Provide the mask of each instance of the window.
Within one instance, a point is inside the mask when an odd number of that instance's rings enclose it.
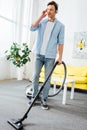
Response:
[[[31,7],[30,9],[32,2],[32,0],[0,0],[0,56],[3,55],[6,49],[9,49],[9,46],[14,42],[28,42],[29,36],[29,27],[30,19]]]

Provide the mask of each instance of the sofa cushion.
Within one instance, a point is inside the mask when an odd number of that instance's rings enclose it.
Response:
[[[67,71],[67,75],[72,76],[86,76],[87,78],[87,66],[78,66],[66,65]],[[64,74],[64,69],[63,65],[57,65],[53,72],[53,73],[58,74]],[[44,72],[44,66],[41,71],[42,72]]]
[[[87,78],[87,66],[73,66],[67,65],[67,74],[70,76],[86,76]]]
[[[83,84],[87,83],[87,77],[83,76],[67,76],[67,80],[68,79],[76,81],[74,82],[79,84]]]
[[[54,70],[53,73],[56,74],[64,74],[64,70],[63,65],[57,65]],[[41,70],[41,73],[44,72],[44,65]]]
[[[62,64],[61,65],[57,65],[54,70],[53,73],[56,74],[64,74],[64,68]]]

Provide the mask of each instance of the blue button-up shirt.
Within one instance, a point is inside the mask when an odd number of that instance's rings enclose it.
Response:
[[[55,58],[56,57],[57,47],[58,44],[64,44],[64,25],[56,19],[54,21],[54,25],[52,30],[51,33],[50,37],[48,41],[47,47],[45,53],[45,57],[48,58]],[[32,31],[36,31],[37,30],[38,31],[37,36],[37,38],[33,48],[32,51],[37,54],[40,54],[41,46],[43,42],[43,37],[47,22],[48,22],[48,19],[45,19],[39,23],[37,27],[35,27],[31,26],[30,30]]]

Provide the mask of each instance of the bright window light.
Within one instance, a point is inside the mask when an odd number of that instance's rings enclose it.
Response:
[[[31,11],[30,7],[32,2],[30,1],[32,0],[0,0],[0,56],[2,56],[7,48],[8,50],[10,46],[13,42],[17,42],[18,37],[21,37],[18,39],[22,39],[19,41],[24,42],[28,42],[29,33],[29,29],[30,15]],[[23,21],[20,20],[22,19]],[[21,23],[22,21],[22,25]]]

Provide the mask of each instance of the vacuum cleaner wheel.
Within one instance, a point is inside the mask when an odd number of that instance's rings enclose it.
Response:
[[[33,92],[32,83],[30,86],[29,84],[27,88],[26,86],[26,95],[30,100],[32,98]],[[39,83],[39,90],[41,87],[42,83]],[[39,97],[41,95],[40,93]]]
[[[32,86],[29,86],[26,90],[26,95],[29,99],[30,98],[32,97],[33,90]]]

